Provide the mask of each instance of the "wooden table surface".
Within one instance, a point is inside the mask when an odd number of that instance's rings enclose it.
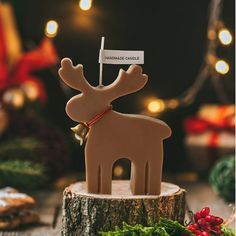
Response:
[[[62,190],[46,190],[32,193],[32,194],[37,200],[37,208],[39,211],[41,220],[41,224],[38,226],[34,226],[19,230],[15,231],[1,231],[0,236],[46,236],[50,235],[54,236],[59,236],[61,228],[61,214],[62,194]],[[198,182],[194,183],[184,183],[179,185],[187,190],[187,202],[190,209],[194,212],[199,210],[203,207],[208,206],[210,207],[213,215],[220,216],[225,219],[228,218],[231,213],[232,209],[221,199],[217,196],[215,194],[207,183],[203,182]],[[235,228],[234,222],[232,222],[230,226]]]

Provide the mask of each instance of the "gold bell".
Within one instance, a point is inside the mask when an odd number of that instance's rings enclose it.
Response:
[[[87,138],[89,130],[89,127],[86,125],[82,123],[81,123],[76,126],[71,128],[71,129],[75,134],[76,140],[77,138],[80,142],[81,147],[83,144],[83,142],[85,142]]]

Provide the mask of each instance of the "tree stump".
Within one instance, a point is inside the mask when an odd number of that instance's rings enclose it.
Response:
[[[139,223],[144,225],[148,225],[159,221],[159,217],[163,217],[179,221],[183,224],[185,212],[185,190],[174,184],[162,182],[162,191],[159,196],[143,195],[132,195],[130,191],[129,181],[121,180],[123,181],[113,181],[112,186],[113,191],[111,195],[103,195],[86,193],[86,186],[85,182],[78,182],[66,188],[63,197],[63,225],[61,235],[66,236],[97,236],[99,231],[108,231],[113,229],[116,225],[121,226],[123,222],[133,225]]]

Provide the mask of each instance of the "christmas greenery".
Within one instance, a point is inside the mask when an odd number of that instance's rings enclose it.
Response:
[[[43,123],[41,123],[37,120],[32,119],[27,122],[21,122],[21,127],[14,126],[18,132],[11,130],[11,134],[18,133],[18,137],[9,136],[0,142],[0,185],[10,185],[19,188],[26,188],[30,189],[39,187],[43,187],[47,184],[52,181],[63,173],[67,167],[68,159],[67,144],[66,144],[64,135],[58,130],[54,128],[49,128]]]
[[[0,183],[3,185],[8,185],[20,188],[26,188],[30,189],[38,187],[44,185],[48,179],[46,173],[46,168],[41,159],[42,151],[44,147],[43,143],[37,139],[32,137],[27,137],[21,138],[17,137],[1,143],[0,148]]]
[[[20,159],[29,160],[31,161],[37,159],[39,155],[39,151],[43,148],[44,145],[37,139],[32,137],[20,138],[19,137],[3,142],[0,146],[0,161],[2,161],[11,159]]]
[[[100,232],[100,236],[173,236],[190,235],[194,235],[189,231],[182,225],[176,221],[171,220],[163,218],[161,218],[159,222],[159,223],[149,226],[144,226],[140,224],[136,224],[135,226],[131,226],[125,223],[122,224],[124,225],[120,228],[121,227],[116,227],[114,231],[104,232]]]
[[[51,181],[60,176],[66,171],[70,161],[69,155],[69,151],[68,140],[65,135],[61,130],[54,126],[35,114],[30,113],[26,116],[22,116],[15,120],[14,119],[14,124],[10,125],[7,134],[7,138],[8,142],[15,142],[15,134],[23,140],[28,139],[28,137],[37,141],[39,145],[32,146],[33,151],[29,154],[24,156],[22,155],[18,158],[14,157],[14,153],[10,158],[32,160],[33,158],[35,162],[42,163],[47,169],[47,173]],[[1,160],[1,154],[0,157]]]
[[[0,178],[1,184],[13,186],[23,188],[27,188],[31,189],[36,187],[41,186],[46,183],[47,179],[44,166],[40,164],[31,162],[30,161],[14,160],[10,160],[6,161],[0,162]]]
[[[156,224],[149,226],[144,226],[140,224],[136,224],[135,226],[128,225],[127,223],[123,223],[123,226],[121,227],[116,226],[114,231],[104,232],[100,232],[99,235],[102,236],[195,236],[193,235],[202,236],[218,236],[216,235],[225,236],[235,236],[233,230],[229,228],[225,225],[221,223],[219,227],[219,233],[218,233],[214,230],[210,230],[209,232],[205,229],[206,230],[201,229],[202,225],[200,224],[201,222],[193,224],[189,224],[185,226],[180,224],[176,221],[170,220],[171,219],[160,218],[160,221]],[[205,207],[202,211],[195,214],[193,215],[195,216],[200,215],[198,214],[204,213],[205,210],[210,208]],[[199,229],[193,230],[192,231],[191,227],[197,225]],[[213,216],[217,219],[222,219],[219,217],[217,217]],[[202,218],[201,221],[203,221]]]
[[[211,171],[209,179],[210,182],[214,191],[225,200],[229,202],[234,202],[235,200],[235,156],[231,155],[218,161]]]
[[[235,235],[234,231],[230,228],[225,226],[226,225],[222,225],[221,228],[221,236],[235,236]]]

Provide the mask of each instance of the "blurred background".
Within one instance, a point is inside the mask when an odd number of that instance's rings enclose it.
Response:
[[[0,2],[0,152],[0,181],[5,184],[26,188],[42,186],[62,176],[74,173],[84,173],[84,159],[83,148],[70,130],[76,124],[67,117],[64,110],[66,102],[77,93],[61,82],[57,73],[61,57],[70,57],[75,64],[83,64],[86,78],[94,86],[98,85],[99,66],[98,59],[101,37],[105,35],[105,49],[134,50],[144,50],[145,56],[144,72],[149,75],[149,82],[143,90],[131,95],[123,97],[113,103],[114,109],[120,112],[145,114],[162,119],[173,129],[173,136],[165,142],[165,156],[164,169],[166,175],[176,173],[183,179],[194,179],[209,175],[215,161],[223,160],[233,168],[234,164],[234,63],[234,34],[235,28],[234,1],[206,0],[186,0],[172,1],[168,0],[130,1],[53,0],[49,1],[23,0],[12,0]],[[104,65],[103,81],[106,86],[114,81],[121,66],[117,65]],[[128,178],[130,169],[128,160],[120,160],[114,167],[114,178]],[[127,69],[128,65],[121,68]]]

